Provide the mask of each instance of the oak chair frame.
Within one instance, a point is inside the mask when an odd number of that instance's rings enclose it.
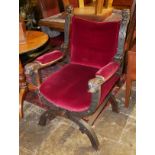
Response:
[[[104,110],[110,100],[112,107],[112,111],[119,113],[118,112],[118,106],[115,98],[111,91],[106,97],[103,104],[100,105],[102,106],[98,106],[98,103],[101,92],[101,87],[104,82],[104,78],[99,76],[94,77],[96,78],[88,80],[89,91],[92,95],[91,99],[91,103],[89,109],[85,111],[81,112],[72,112],[61,108],[54,105],[50,103],[40,94],[39,89],[37,91],[37,92],[42,103],[43,103],[47,106],[49,110],[45,111],[41,116],[39,122],[39,124],[43,126],[47,124],[47,120],[51,120],[57,116],[61,116],[66,118],[74,122],[79,126],[79,130],[87,135],[94,149],[97,150],[99,149],[99,142],[97,137],[94,131],[91,126],[92,125],[94,124],[96,117]],[[114,61],[118,61],[121,65],[120,69],[118,70],[116,74],[121,77],[123,65],[124,49],[124,45],[126,36],[126,32],[129,20],[129,10],[114,10],[114,13],[118,14],[122,17],[120,29],[119,33],[118,48],[117,52],[114,58]],[[62,57],[46,65],[43,65],[37,62],[33,62],[29,64],[26,65],[25,69],[25,73],[32,76],[32,82],[36,87],[40,88],[39,87],[41,83],[40,79],[39,72],[40,69],[55,63],[62,60],[65,57]],[[71,23],[72,12],[73,8],[71,6],[67,6],[66,11],[67,15],[65,21],[65,39],[64,43],[61,47],[61,51],[66,52],[68,49],[69,41],[70,21]],[[97,112],[98,114],[94,119],[89,122],[85,121],[83,118],[90,116],[96,113]],[[96,111],[99,110],[98,112]]]

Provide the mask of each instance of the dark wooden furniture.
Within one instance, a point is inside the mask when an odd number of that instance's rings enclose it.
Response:
[[[112,5],[114,8],[125,9],[127,8],[130,9],[132,5],[134,0],[111,0],[113,1],[112,4]]]
[[[38,31],[26,31],[26,42],[19,43],[19,52],[20,56],[21,54],[30,52],[37,49],[45,44],[48,40],[48,35],[42,32]],[[23,116],[23,102],[24,96],[28,88],[27,89],[26,78],[24,72],[24,71],[21,60],[19,60],[19,82],[20,86],[19,103],[19,110],[20,118],[24,117]]]
[[[57,21],[53,19],[52,22],[48,22],[46,21],[51,21],[51,17],[55,18],[55,16],[59,14],[62,10],[61,8],[60,1],[62,4],[61,0],[36,0],[38,1],[38,5],[40,9],[41,17],[38,24],[43,28],[40,29],[49,35],[49,40],[48,44],[52,47],[56,47],[61,45],[64,41],[64,38],[63,33],[58,33],[61,32],[65,31],[61,29],[65,28],[64,27],[64,20],[63,18],[63,22]],[[45,27],[42,27],[43,25]],[[60,31],[59,32],[55,32],[58,31]]]
[[[62,32],[64,32],[64,25],[65,19],[65,15],[62,14],[64,13],[58,13],[58,14],[45,18],[40,20],[39,23],[40,26],[46,26],[59,31]]]
[[[64,30],[63,31],[64,25],[64,19],[63,22],[57,21],[55,18],[60,15],[61,15],[60,11],[59,4],[58,0],[38,0],[38,5],[40,9],[42,17],[40,18],[42,18],[39,22],[38,24],[41,26],[46,26],[52,28],[52,29],[57,30],[63,32]]]
[[[46,125],[47,121],[52,119],[57,116],[61,116],[69,119],[74,122],[79,126],[79,130],[87,135],[91,142],[93,148],[97,150],[99,147],[99,142],[97,137],[91,126],[102,111],[106,108],[109,101],[110,101],[113,111],[118,112],[117,103],[112,91],[119,81],[122,73],[122,62],[124,54],[124,46],[126,35],[127,26],[129,21],[129,10],[115,10],[114,17],[115,19],[110,20],[110,19],[105,22],[98,22],[90,21],[83,19],[70,15],[71,11],[68,7],[68,13],[66,18],[65,27],[65,43],[62,47],[62,50],[56,50],[42,56],[38,58],[33,62],[25,66],[26,74],[32,75],[33,83],[38,89],[38,94],[40,101],[48,107],[48,110],[43,113],[40,118],[39,125]],[[64,57],[63,49],[66,49],[69,45],[69,40],[70,22],[72,22],[71,27],[71,31],[70,48],[71,58],[70,62],[58,71],[53,74],[46,79],[42,84],[39,78],[39,70],[44,67],[55,64],[56,62],[61,61]],[[89,116],[93,116],[97,116],[93,120],[86,122],[84,118]]]
[[[59,5],[58,1],[60,0],[37,0],[38,4],[39,9],[40,7],[41,15],[42,17],[40,18],[47,18],[47,17],[60,13]]]

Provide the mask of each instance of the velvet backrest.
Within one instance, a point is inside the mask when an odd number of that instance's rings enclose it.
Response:
[[[118,43],[118,37],[120,26],[120,21],[108,22],[97,22],[84,20],[74,16],[72,19],[71,32],[70,48],[71,50],[71,63],[75,63],[79,64],[93,67],[98,68],[100,68],[104,66],[112,60],[117,51]]]
[[[60,12],[58,0],[38,0],[38,4],[42,14],[42,18],[46,18],[53,15],[58,14]]]

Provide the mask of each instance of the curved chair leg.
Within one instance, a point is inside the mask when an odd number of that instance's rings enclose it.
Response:
[[[89,124],[80,118],[76,117],[77,116],[72,116],[71,114],[64,111],[59,110],[61,111],[59,111],[51,109],[46,111],[41,115],[39,122],[39,125],[45,126],[47,122],[47,120],[51,120],[51,119],[56,117],[57,116],[61,116],[66,118],[69,119],[74,122],[79,126],[79,130],[83,133],[85,133],[88,137],[89,138],[93,148],[96,150],[100,149],[99,148],[99,142],[97,137],[94,131]]]
[[[81,119],[77,117],[73,116],[68,116],[70,117],[68,118],[74,122],[79,125],[79,130],[83,133],[85,133],[88,137],[91,143],[93,148],[96,150],[100,149],[99,148],[99,142],[97,137],[94,131],[88,123]]]
[[[52,110],[48,110],[46,111],[40,116],[39,125],[44,126],[46,125],[47,121],[47,120],[51,120],[55,118],[56,116],[50,111]]]

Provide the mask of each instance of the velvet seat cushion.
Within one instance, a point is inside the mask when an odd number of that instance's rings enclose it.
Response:
[[[95,77],[95,73],[99,70],[97,68],[89,67],[83,65],[73,64],[69,64],[67,65],[66,65],[61,69],[53,74],[49,77],[47,79],[40,87],[40,92],[44,97],[47,100],[54,105],[70,111],[80,112],[88,109],[90,105],[91,101],[91,93],[88,92],[88,81],[93,78]],[[106,84],[104,88],[104,94],[102,94],[102,99],[103,101],[103,96],[105,97],[106,95],[110,90],[117,79],[115,78],[111,78]]]

